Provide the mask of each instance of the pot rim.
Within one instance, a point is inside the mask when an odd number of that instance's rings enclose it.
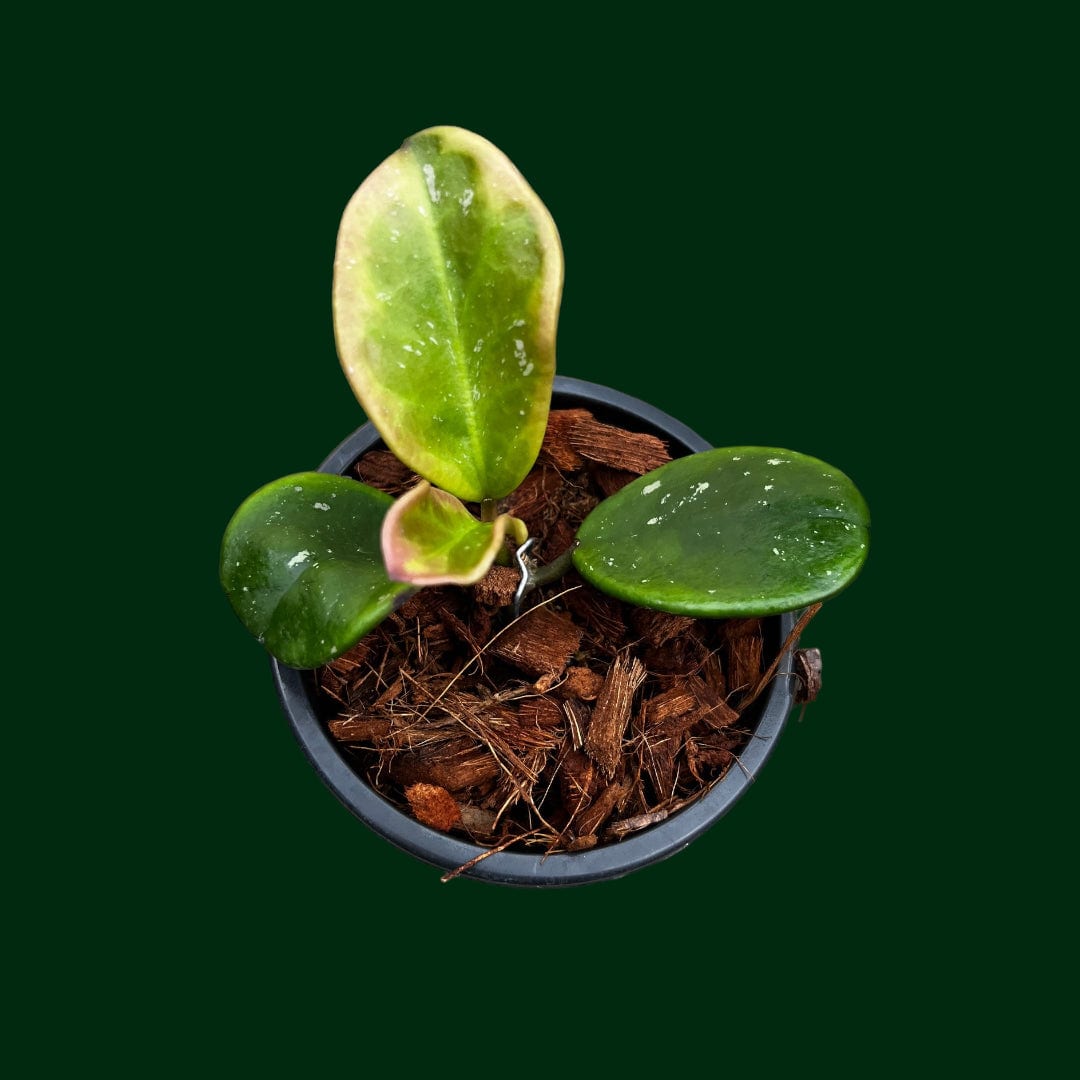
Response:
[[[693,803],[661,822],[625,838],[581,852],[549,854],[505,851],[487,855],[460,876],[495,883],[520,886],[568,886],[617,878],[678,853],[719,820],[746,791],[774,749],[794,702],[794,676],[778,674],[759,700],[760,718],[752,739],[728,773]],[[489,849],[425,826],[378,794],[348,764],[318,716],[312,701],[313,684],[309,673],[292,669],[271,658],[272,675],[282,708],[301,747],[324,783],[344,806],[372,830],[401,849],[445,871],[455,871]],[[556,375],[552,395],[564,399],[556,407],[600,407],[605,414],[648,423],[691,453],[712,448],[710,444],[686,425],[646,402],[602,385]],[[382,441],[370,421],[348,437],[321,463],[318,472],[342,473],[363,453]],[[774,647],[779,648],[794,626],[797,612],[790,612],[764,620],[778,627]]]

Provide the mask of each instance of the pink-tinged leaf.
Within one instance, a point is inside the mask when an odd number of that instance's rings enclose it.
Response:
[[[341,365],[357,398],[391,450],[417,474],[466,501],[504,497],[522,481],[538,455],[545,429],[555,369],[555,342],[563,279],[562,246],[547,208],[507,157],[486,139],[457,127],[436,127],[417,133],[370,174],[348,203],[341,220],[334,265],[333,296],[334,326]]]
[[[387,514],[382,527],[382,550],[388,576],[393,580],[419,586],[446,584],[468,585],[480,581],[503,546],[508,530],[520,545],[527,539],[527,529],[523,522],[507,514],[500,515],[492,522],[482,522],[476,519],[456,497],[423,481],[399,499]]]

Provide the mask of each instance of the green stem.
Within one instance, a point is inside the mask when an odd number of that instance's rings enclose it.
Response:
[[[480,507],[480,518],[481,522],[491,523],[495,521],[496,516],[496,500],[490,498],[486,498],[482,500]]]
[[[561,554],[549,563],[529,570],[527,589],[529,590],[556,580],[564,576],[571,567],[573,553],[577,545],[576,541]]]
[[[534,542],[534,538],[529,538],[516,552],[516,558],[522,571],[522,578],[514,597],[513,606],[514,618],[521,615],[521,605],[525,595],[537,587],[562,577],[571,566],[573,552],[577,545],[577,540],[553,561],[541,567],[534,567],[526,557],[526,553]]]

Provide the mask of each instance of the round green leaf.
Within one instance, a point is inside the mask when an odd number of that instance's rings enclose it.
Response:
[[[549,212],[511,162],[496,147],[476,134],[454,127],[435,127],[416,134],[367,178],[344,210],[338,237],[333,284],[334,325],[340,361],[357,398],[391,450],[421,476],[466,501],[503,497],[519,484],[537,458],[545,429],[555,367],[555,339],[563,276],[562,246]]]
[[[221,551],[220,578],[231,604],[245,626],[279,660],[295,668],[315,668],[344,652],[392,611],[395,601],[410,588],[388,579],[380,551],[380,529],[392,498],[345,476],[310,472],[284,477],[259,489],[242,504],[227,526]]]
[[[604,592],[639,605],[699,617],[763,616],[797,609],[836,594],[854,579],[865,561],[869,540],[869,513],[865,500],[847,476],[817,459],[785,450],[755,447],[713,449],[676,460],[634,481],[592,511],[580,528],[573,564],[584,577]]]

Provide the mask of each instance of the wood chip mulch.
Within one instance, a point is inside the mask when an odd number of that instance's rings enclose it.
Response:
[[[734,766],[749,737],[740,710],[760,693],[778,658],[766,656],[759,620],[698,620],[627,605],[597,592],[573,572],[529,595],[524,614],[515,622],[510,608],[518,571],[498,566],[474,589],[438,587],[421,590],[346,654],[316,674],[329,729],[352,767],[387,798],[431,827],[466,837],[485,848],[575,852],[615,841],[658,822],[701,795]],[[549,561],[569,547],[578,524],[600,499],[671,458],[660,439],[606,425],[581,408],[552,411],[542,452],[532,473],[501,507],[526,521],[542,561]],[[372,451],[357,464],[355,476],[397,496],[417,479],[387,451]]]

